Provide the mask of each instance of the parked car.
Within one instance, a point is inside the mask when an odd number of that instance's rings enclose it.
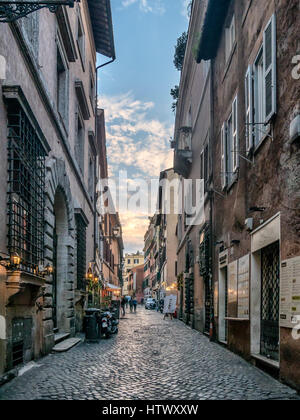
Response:
[[[145,303],[145,309],[155,309],[156,307],[156,303],[155,299],[151,298],[148,298]]]

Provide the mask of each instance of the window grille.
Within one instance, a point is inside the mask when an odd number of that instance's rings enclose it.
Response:
[[[85,284],[86,262],[86,224],[84,220],[80,214],[75,215],[77,234],[77,288],[80,290],[85,290]]]
[[[35,128],[31,125],[30,121],[21,107],[17,105],[10,105],[8,108],[8,247],[9,253],[16,252],[20,255],[22,261],[21,270],[37,274],[38,265],[43,263],[44,243],[44,218],[45,196],[45,162],[46,152],[36,132]]]

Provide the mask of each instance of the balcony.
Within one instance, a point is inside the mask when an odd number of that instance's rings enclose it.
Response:
[[[174,168],[175,172],[184,177],[187,178],[191,168],[192,162],[192,151],[191,147],[192,135],[192,127],[181,127],[178,131],[175,149],[174,154]]]

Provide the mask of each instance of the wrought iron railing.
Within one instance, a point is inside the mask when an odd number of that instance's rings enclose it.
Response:
[[[8,112],[7,116],[8,120],[8,249],[10,253],[17,252],[21,258],[21,270],[28,271],[34,273],[38,273],[38,266],[43,263],[44,249],[44,218],[45,196],[45,161],[46,153],[39,138],[24,111],[18,105],[8,106]]]

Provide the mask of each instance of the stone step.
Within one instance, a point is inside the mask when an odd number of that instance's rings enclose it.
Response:
[[[65,340],[54,346],[52,350],[55,352],[65,352],[69,350],[73,347],[75,346],[82,341],[80,338],[69,338]]]
[[[56,333],[54,337],[55,344],[57,344],[70,337],[70,334],[69,333],[65,333],[61,332],[62,333]]]

